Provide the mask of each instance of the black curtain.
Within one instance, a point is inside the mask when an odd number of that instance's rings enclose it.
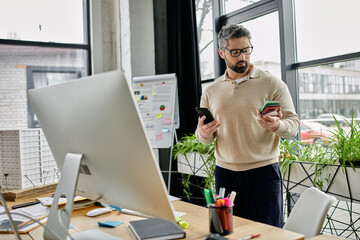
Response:
[[[201,90],[201,80],[199,59],[197,34],[196,13],[195,4],[194,0],[167,0],[168,48],[168,68],[169,72],[176,73],[178,81],[178,88],[180,119],[180,127],[177,132],[179,139],[186,134],[194,133],[197,125],[197,117],[195,107],[199,106],[202,91]]]

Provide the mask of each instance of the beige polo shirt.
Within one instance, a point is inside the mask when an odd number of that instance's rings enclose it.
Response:
[[[285,83],[269,73],[261,70],[251,64],[251,72],[243,79],[238,83],[228,78],[226,73],[206,88],[202,96],[200,106],[209,108],[213,115],[221,124],[220,128],[208,139],[204,139],[200,136],[198,128],[195,133],[198,140],[205,144],[210,144],[216,136],[215,150],[216,164],[224,168],[236,171],[247,170],[271,164],[278,161],[279,149],[278,149],[280,137],[287,138],[295,136],[298,132],[299,124],[299,119],[295,111],[289,91]],[[266,100],[275,100],[279,101],[282,109],[283,116],[280,122],[280,126],[274,133],[261,127],[257,120],[257,110],[263,105]]]

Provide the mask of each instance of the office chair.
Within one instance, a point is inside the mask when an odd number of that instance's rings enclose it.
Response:
[[[325,219],[327,212],[335,200],[336,202],[336,198],[328,195],[314,187],[312,187],[305,190],[301,195],[295,204],[283,228],[284,229],[299,233],[304,235],[306,239],[319,235]]]

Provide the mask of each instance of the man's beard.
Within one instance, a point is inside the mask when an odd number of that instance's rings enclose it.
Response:
[[[245,73],[247,70],[249,66],[249,65],[247,61],[240,61],[238,62],[234,65],[230,65],[229,63],[228,67],[235,72],[240,73]],[[245,65],[243,66],[238,67],[237,65],[240,63],[245,63]]]

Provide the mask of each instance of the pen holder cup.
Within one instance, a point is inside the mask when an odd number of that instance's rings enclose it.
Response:
[[[209,223],[210,233],[216,233],[222,235],[227,235],[232,233],[233,231],[233,206],[223,207],[218,207],[210,205],[208,205],[209,211]]]

